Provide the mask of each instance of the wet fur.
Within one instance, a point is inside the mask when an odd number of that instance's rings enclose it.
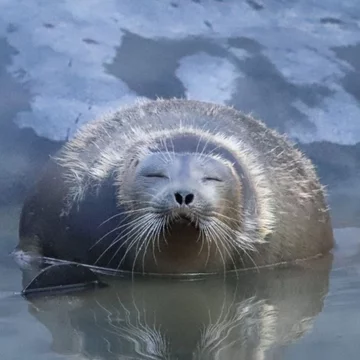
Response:
[[[232,108],[201,102],[185,100],[159,100],[141,102],[89,123],[79,130],[75,138],[66,144],[49,164],[34,190],[25,202],[20,223],[20,241],[18,249],[85,263],[117,267],[126,250],[124,246],[114,258],[110,250],[99,260],[99,253],[109,248],[115,239],[121,238],[121,229],[116,231],[118,220],[114,215],[125,211],[127,198],[125,194],[127,169],[138,155],[149,153],[149,148],[154,147],[166,152],[174,142],[181,146],[188,139],[195,137],[196,141],[213,147],[209,154],[222,161],[229,161],[248,192],[250,206],[245,209],[242,215],[242,231],[237,233],[239,244],[252,243],[252,252],[236,253],[237,267],[260,266],[306,258],[328,252],[333,246],[331,223],[324,192],[311,162],[284,137],[266,127],[263,123]],[[128,268],[131,264],[131,259],[125,259],[122,268]],[[91,249],[97,243],[96,251]],[[187,146],[194,145],[193,140]]]

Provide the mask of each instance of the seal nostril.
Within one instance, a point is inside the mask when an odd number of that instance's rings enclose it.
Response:
[[[180,193],[176,192],[178,193],[175,193],[175,198],[178,204],[179,203],[181,206],[183,202],[183,197]]]
[[[191,194],[186,195],[185,198],[185,204],[188,205],[193,201],[194,197],[194,195],[190,193]]]

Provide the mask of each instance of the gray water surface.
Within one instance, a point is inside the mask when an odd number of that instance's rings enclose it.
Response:
[[[186,281],[159,279],[147,279],[105,278],[110,287],[68,295],[27,300],[13,293],[22,290],[22,274],[10,257],[5,256],[16,242],[18,206],[1,211],[1,265],[2,279],[0,303],[1,341],[0,355],[2,359],[190,359],[298,359],[339,358],[357,359],[360,349],[358,338],[360,326],[360,263],[359,228],[335,228],[337,246],[332,255],[286,268],[256,271],[241,274],[237,277],[200,279],[196,281]]]

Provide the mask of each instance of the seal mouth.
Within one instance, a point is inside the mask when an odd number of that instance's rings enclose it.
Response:
[[[178,213],[173,215],[170,221],[171,223],[179,225],[190,226],[198,230],[199,228],[198,220],[197,222],[196,219],[192,214],[188,213]]]
[[[184,214],[180,214],[178,217],[178,219],[174,219],[175,222],[187,223],[192,224],[190,223],[194,223],[194,222],[190,215]]]

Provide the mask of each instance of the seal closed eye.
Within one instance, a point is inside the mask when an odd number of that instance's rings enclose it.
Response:
[[[20,222],[18,251],[87,264],[132,271],[164,273],[221,272],[237,268],[268,265],[312,257],[328,252],[333,246],[332,228],[323,188],[310,161],[282,136],[266,127],[263,123],[232,108],[198,101],[173,99],[141,102],[121,109],[110,116],[98,119],[82,127],[73,139],[69,141],[49,163],[23,207]]]

